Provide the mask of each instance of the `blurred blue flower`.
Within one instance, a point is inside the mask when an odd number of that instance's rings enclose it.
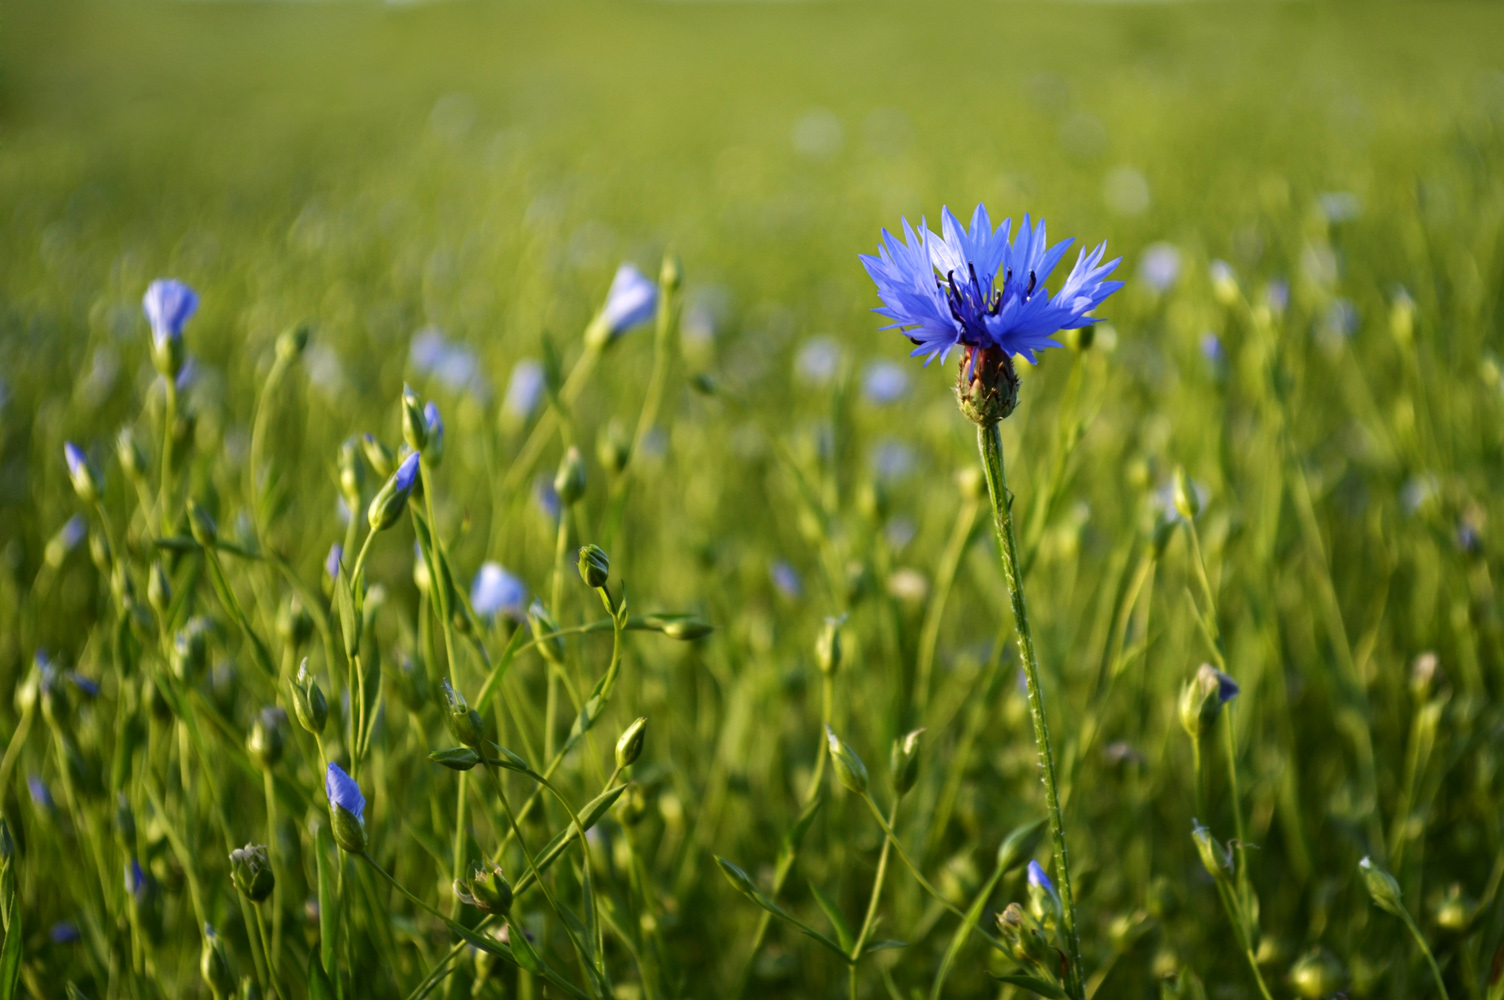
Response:
[[[797,375],[804,381],[817,386],[828,384],[837,372],[841,358],[840,348],[831,338],[822,336],[811,339],[802,346],[796,355],[795,368]]]
[[[1361,213],[1362,203],[1358,196],[1350,192],[1329,192],[1318,195],[1317,201],[1320,211],[1329,224],[1338,224],[1355,218]]]
[[[100,692],[98,684],[76,671],[68,671],[66,677],[77,689],[89,698],[97,698]]]
[[[903,478],[913,470],[915,463],[915,449],[904,441],[890,438],[886,438],[878,442],[872,453],[872,464],[879,478],[885,480],[894,480]]]
[[[1030,860],[1027,871],[1027,881],[1030,886],[1042,889],[1050,893],[1054,893],[1055,889],[1052,882],[1042,867],[1036,860]]]
[[[884,527],[884,536],[889,546],[895,550],[900,550],[907,546],[917,534],[917,527],[911,519],[900,516],[890,520]]]
[[[126,891],[139,902],[143,897],[147,889],[147,878],[136,857],[132,856],[124,871],[124,883]]]
[[[1205,672],[1209,671],[1211,676],[1215,678],[1217,685],[1219,704],[1225,704],[1240,694],[1240,687],[1230,675],[1207,664],[1203,664],[1200,671]]]
[[[1356,332],[1360,324],[1359,314],[1351,301],[1344,298],[1337,298],[1330,304],[1324,320],[1324,329],[1330,333],[1346,338]]]
[[[518,419],[525,419],[533,413],[541,400],[545,384],[545,370],[541,362],[527,357],[518,361],[512,370],[503,404],[504,411]]]
[[[198,296],[188,285],[174,279],[159,279],[150,284],[143,298],[143,310],[151,326],[153,339],[159,349],[168,341],[180,339],[183,327],[196,310],[198,303]]]
[[[622,333],[653,318],[657,307],[657,286],[631,263],[623,263],[619,267],[612,281],[602,313],[602,318],[613,336]]]
[[[1157,242],[1146,247],[1140,260],[1138,272],[1140,279],[1156,291],[1162,294],[1174,286],[1179,277],[1181,262],[1180,253],[1175,246],[1167,242]]]
[[[403,461],[394,474],[395,491],[400,494],[407,494],[411,492],[419,472],[420,453],[412,452]]]
[[[88,529],[86,520],[82,514],[76,514],[68,520],[60,531],[58,537],[62,541],[65,551],[71,551],[86,537]]]
[[[40,775],[32,773],[27,776],[28,791],[33,804],[45,812],[51,812],[54,807],[53,798],[47,785]]]
[[[907,393],[909,386],[909,377],[907,371],[900,366],[890,361],[881,361],[872,363],[866,370],[863,381],[863,392],[866,399],[876,405],[886,405],[897,401]]]
[[[539,508],[549,520],[557,523],[562,513],[562,504],[556,489],[553,484],[553,477],[548,475],[540,475],[535,479],[534,496]]]
[[[182,366],[174,379],[174,386],[180,392],[186,392],[198,380],[200,367],[195,357],[189,356],[184,359]]]
[[[87,467],[87,458],[84,452],[69,440],[64,446],[65,459],[70,477],[77,479]]]
[[[1045,283],[1073,241],[1067,240],[1048,248],[1044,221],[1032,226],[1027,214],[1016,236],[1010,240],[1011,219],[994,231],[984,206],[978,205],[968,231],[947,208],[942,210],[942,238],[928,229],[923,219],[918,233],[903,219],[904,242],[885,230],[877,256],[862,255],[861,260],[876,284],[883,305],[874,311],[894,321],[888,328],[899,328],[916,346],[910,355],[945,358],[958,344],[974,349],[997,349],[1035,361],[1035,351],[1060,344],[1052,338],[1057,331],[1089,325],[1092,310],[1123,283],[1104,280],[1117,266],[1119,259],[1101,265],[1105,243],[1087,255],[1083,249],[1069,276],[1054,296],[1045,295]]]
[[[336,763],[331,761],[328,765],[326,773],[326,794],[330,805],[342,808],[363,822],[363,813],[366,801],[357,782],[353,779]]]
[[[1266,301],[1269,308],[1276,315],[1283,314],[1288,306],[1290,292],[1288,282],[1282,279],[1274,279],[1269,282],[1266,291]]]
[[[80,933],[76,925],[68,921],[61,921],[51,926],[49,933],[50,940],[55,944],[64,944],[75,943],[80,940]]]
[[[343,557],[343,545],[337,541],[331,546],[325,560],[324,566],[327,575],[332,581],[338,577]]]
[[[802,580],[796,570],[787,562],[779,560],[773,563],[770,569],[770,577],[776,588],[787,597],[795,599],[801,596],[803,592]]]
[[[494,618],[499,615],[520,621],[525,617],[528,593],[524,582],[495,562],[485,562],[477,573],[472,583],[471,602],[476,614],[484,618]]]
[[[424,407],[424,420],[429,441],[433,443],[436,447],[442,449],[444,430],[444,423],[440,412],[435,402],[429,400]]]
[[[1216,333],[1208,331],[1202,336],[1200,342],[1201,353],[1208,362],[1215,366],[1224,363],[1226,357],[1224,347],[1220,338]]]

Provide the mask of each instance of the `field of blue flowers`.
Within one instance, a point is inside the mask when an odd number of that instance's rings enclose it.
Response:
[[[1479,3],[433,3],[415,4],[16,0],[0,16],[0,691],[0,999],[700,998],[1504,1000],[1504,612],[1493,577],[1504,553],[1504,11]]]

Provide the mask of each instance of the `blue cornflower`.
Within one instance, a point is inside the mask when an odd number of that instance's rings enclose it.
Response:
[[[525,617],[528,591],[524,582],[497,563],[485,562],[477,573],[472,583],[471,594],[471,604],[477,615],[490,620],[501,614],[519,621]]]
[[[613,337],[650,320],[654,316],[657,306],[657,285],[630,263],[622,263],[613,278],[600,318]]]
[[[1050,893],[1056,892],[1053,884],[1041,865],[1035,860],[1031,860],[1027,869],[1027,881],[1030,886],[1042,889]]]
[[[198,305],[198,296],[188,285],[174,279],[159,279],[151,283],[143,298],[143,310],[151,326],[154,343],[159,351],[167,347],[168,342],[180,339],[183,327],[195,312]]]
[[[327,575],[331,581],[337,579],[340,570],[344,552],[342,543],[335,542],[329,550],[324,563],[324,567]]]
[[[907,393],[909,386],[908,373],[900,366],[890,361],[873,362],[867,369],[863,379],[863,394],[868,401],[876,405],[886,405],[896,402]]]
[[[1068,278],[1052,297],[1044,285],[1072,242],[1068,240],[1048,247],[1044,221],[1032,224],[1027,214],[1015,237],[1010,219],[994,231],[984,205],[978,205],[969,230],[946,208],[942,210],[942,236],[929,231],[923,219],[918,232],[903,219],[904,241],[885,230],[878,255],[860,257],[876,284],[883,305],[874,311],[886,317],[917,346],[910,355],[945,359],[954,347],[965,346],[969,362],[975,351],[1001,350],[1006,356],[1022,355],[1034,363],[1036,351],[1059,344],[1053,334],[1092,323],[1091,311],[1123,283],[1105,280],[1121,259],[1102,264],[1105,242],[1089,254],[1082,250]]]

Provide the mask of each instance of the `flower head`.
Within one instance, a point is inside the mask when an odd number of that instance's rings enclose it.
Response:
[[[326,775],[326,793],[329,801],[333,833],[336,841],[347,852],[358,854],[363,853],[366,845],[366,837],[363,814],[366,802],[358,784],[336,763],[331,761],[328,765]]]
[[[1030,886],[1041,888],[1051,893],[1055,890],[1052,882],[1043,868],[1036,860],[1031,860],[1027,868],[1027,881]]]
[[[885,230],[877,256],[862,255],[862,262],[877,285],[883,305],[873,311],[885,316],[916,345],[911,355],[943,359],[957,346],[980,350],[996,349],[1035,361],[1035,351],[1059,345],[1052,335],[1091,323],[1091,312],[1123,283],[1105,280],[1118,264],[1118,258],[1103,264],[1104,243],[1088,254],[1083,249],[1069,275],[1054,295],[1048,295],[1045,284],[1071,244],[1069,240],[1048,246],[1044,221],[1033,225],[1027,215],[1015,235],[1009,219],[994,231],[984,206],[978,205],[968,229],[947,208],[942,210],[942,236],[930,231],[922,219],[918,232],[904,219],[902,241]]]
[[[519,621],[526,616],[528,592],[525,583],[496,562],[485,562],[477,573],[472,583],[471,594],[471,604],[477,615],[483,618],[494,618],[500,614]]]
[[[600,317],[613,337],[652,318],[657,308],[657,286],[645,275],[630,263],[622,263],[613,279]]]
[[[164,348],[167,342],[180,339],[183,327],[195,312],[198,305],[198,296],[188,285],[174,279],[159,279],[151,283],[143,298],[143,310],[151,326],[154,343],[159,350]]]
[[[512,418],[522,420],[530,416],[541,402],[546,380],[544,366],[537,360],[525,358],[517,362],[511,373],[503,403],[503,409]]]

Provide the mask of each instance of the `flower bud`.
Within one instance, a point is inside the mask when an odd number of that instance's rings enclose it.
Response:
[[[1037,972],[1051,972],[1051,960],[1055,958],[1043,929],[1036,920],[1016,902],[1010,904],[997,917],[1000,936],[1007,952],[1017,962]]]
[[[562,664],[565,651],[564,636],[558,635],[559,627],[542,603],[535,599],[529,607],[527,613],[528,622],[540,653],[550,662],[556,665]]]
[[[1193,827],[1192,837],[1205,870],[1215,879],[1226,881],[1233,869],[1233,858],[1225,846],[1213,838],[1207,828],[1197,823]]]
[[[839,739],[831,727],[826,725],[827,741],[835,774],[843,786],[856,794],[865,794],[869,783],[868,774],[864,764],[851,748]]]
[[[1017,867],[1034,854],[1042,840],[1047,828],[1045,819],[1041,818],[1030,823],[1017,827],[1006,836],[1000,845],[997,854],[997,864],[999,871],[1005,874]]]
[[[238,891],[254,903],[260,903],[267,899],[273,891],[275,881],[266,846],[248,844],[244,847],[233,851],[229,855],[232,882]]]
[[[1222,260],[1215,260],[1210,263],[1209,272],[1212,286],[1213,294],[1217,301],[1224,306],[1233,306],[1241,295],[1236,276],[1231,266]]]
[[[906,794],[913,786],[917,778],[919,758],[919,738],[925,729],[921,728],[910,732],[900,739],[894,739],[890,753],[890,769],[895,793],[900,796]]]
[[[423,451],[427,443],[427,424],[420,399],[410,387],[404,386],[401,402],[403,438],[414,454]]]
[[[134,483],[140,484],[144,481],[147,469],[147,459],[129,428],[122,428],[116,438],[116,449],[117,459],[127,477]]]
[[[326,793],[330,809],[332,834],[337,844],[348,853],[363,854],[367,844],[363,815],[366,802],[358,784],[337,763],[329,762],[326,772]]]
[[[236,981],[230,969],[229,961],[225,945],[210,925],[205,924],[200,966],[201,976],[216,1000],[226,1000],[234,995],[236,988]]]
[[[476,750],[462,746],[429,752],[429,759],[455,771],[466,771],[470,770],[480,763],[481,759]]]
[[[401,516],[413,491],[419,472],[420,454],[414,450],[404,461],[373,499],[368,509],[368,521],[372,531],[379,531],[391,527]]]
[[[842,659],[842,649],[840,637],[840,629],[845,620],[843,616],[838,618],[832,617],[825,618],[824,627],[816,642],[816,656],[821,673],[828,677],[835,675],[839,669]]]
[[[637,825],[647,814],[648,804],[646,795],[640,784],[633,782],[622,795],[618,802],[617,809],[618,818],[623,825],[629,827]]]
[[[309,668],[306,656],[301,663],[293,683],[293,700],[294,712],[299,722],[307,731],[316,736],[321,734],[326,724],[328,712],[326,698]]]
[[[1239,693],[1239,687],[1230,676],[1204,663],[1192,680],[1188,681],[1182,690],[1180,701],[1181,724],[1194,739],[1207,732],[1216,721],[1223,705]]]
[[[1436,905],[1434,913],[1435,922],[1438,928],[1453,933],[1462,933],[1468,929],[1478,911],[1477,903],[1463,894],[1461,883],[1452,883],[1445,894]]]
[[[309,327],[305,322],[282,332],[277,338],[275,344],[275,349],[277,357],[286,361],[290,361],[301,355],[306,348],[310,332]]]
[[[1402,289],[1396,293],[1391,306],[1390,317],[1390,326],[1392,334],[1401,348],[1408,349],[1413,344],[1416,307],[1414,300],[1407,292]]]
[[[102,479],[84,452],[71,442],[65,442],[64,454],[69,476],[76,493],[85,504],[92,504],[98,501],[102,488]]]
[[[174,673],[179,679],[190,683],[202,672],[207,654],[207,641],[205,627],[200,619],[195,618],[175,635],[172,656],[172,666]]]
[[[202,548],[213,549],[217,544],[217,527],[211,515],[199,504],[195,500],[189,499],[187,507],[188,518],[191,535]]]
[[[284,749],[287,720],[286,713],[280,707],[268,706],[262,710],[253,725],[247,743],[247,748],[252,758],[265,770],[270,770],[280,761]]]
[[[1030,914],[1046,928],[1059,928],[1063,926],[1062,903],[1052,882],[1038,861],[1030,860],[1027,870],[1027,887]]]
[[[425,403],[423,414],[427,433],[428,446],[425,453],[428,460],[433,467],[437,467],[442,460],[444,452],[445,428],[443,420],[437,405],[432,401]]]
[[[1381,908],[1397,916],[1405,916],[1401,888],[1391,874],[1374,864],[1366,855],[1360,862],[1359,866],[1373,902]]]
[[[605,431],[597,437],[596,448],[597,458],[601,465],[613,476],[618,475],[625,469],[630,459],[632,442],[620,420],[613,418],[607,425]]]
[[[453,891],[460,901],[486,913],[505,915],[510,911],[513,899],[513,891],[501,868],[493,862],[487,861],[474,866],[469,879],[454,879]]]
[[[579,450],[576,446],[570,446],[561,460],[554,482],[554,488],[561,502],[566,508],[574,504],[584,496],[586,485],[586,472],[584,463]]]
[[[1173,501],[1176,511],[1187,521],[1194,521],[1201,509],[1200,498],[1194,485],[1190,480],[1185,471],[1183,466],[1177,466],[1174,474],[1173,495]]]
[[[590,544],[579,549],[578,560],[578,570],[581,577],[590,588],[599,589],[606,585],[609,573],[609,557],[598,545]]]
[[[646,717],[639,717],[625,729],[616,744],[615,757],[617,767],[623,769],[632,765],[640,756],[645,741]]]
[[[147,594],[149,603],[155,612],[165,620],[169,612],[172,599],[172,589],[166,571],[160,562],[153,562],[149,572]]]
[[[484,725],[479,713],[469,707],[463,695],[454,690],[447,677],[441,681],[441,692],[447,706],[446,724],[450,732],[461,744],[476,749],[481,749],[484,737]]]
[[[361,460],[359,446],[355,438],[347,438],[339,448],[337,463],[339,475],[340,489],[347,505],[351,511],[358,509],[364,485],[364,465]]]
[[[279,607],[276,619],[276,627],[279,637],[294,650],[306,644],[312,637],[315,626],[312,617],[304,607],[300,598],[295,594],[290,594]]]
[[[397,461],[393,452],[386,446],[372,435],[368,433],[361,438],[360,445],[366,460],[377,476],[385,478],[390,476],[397,467]]]

